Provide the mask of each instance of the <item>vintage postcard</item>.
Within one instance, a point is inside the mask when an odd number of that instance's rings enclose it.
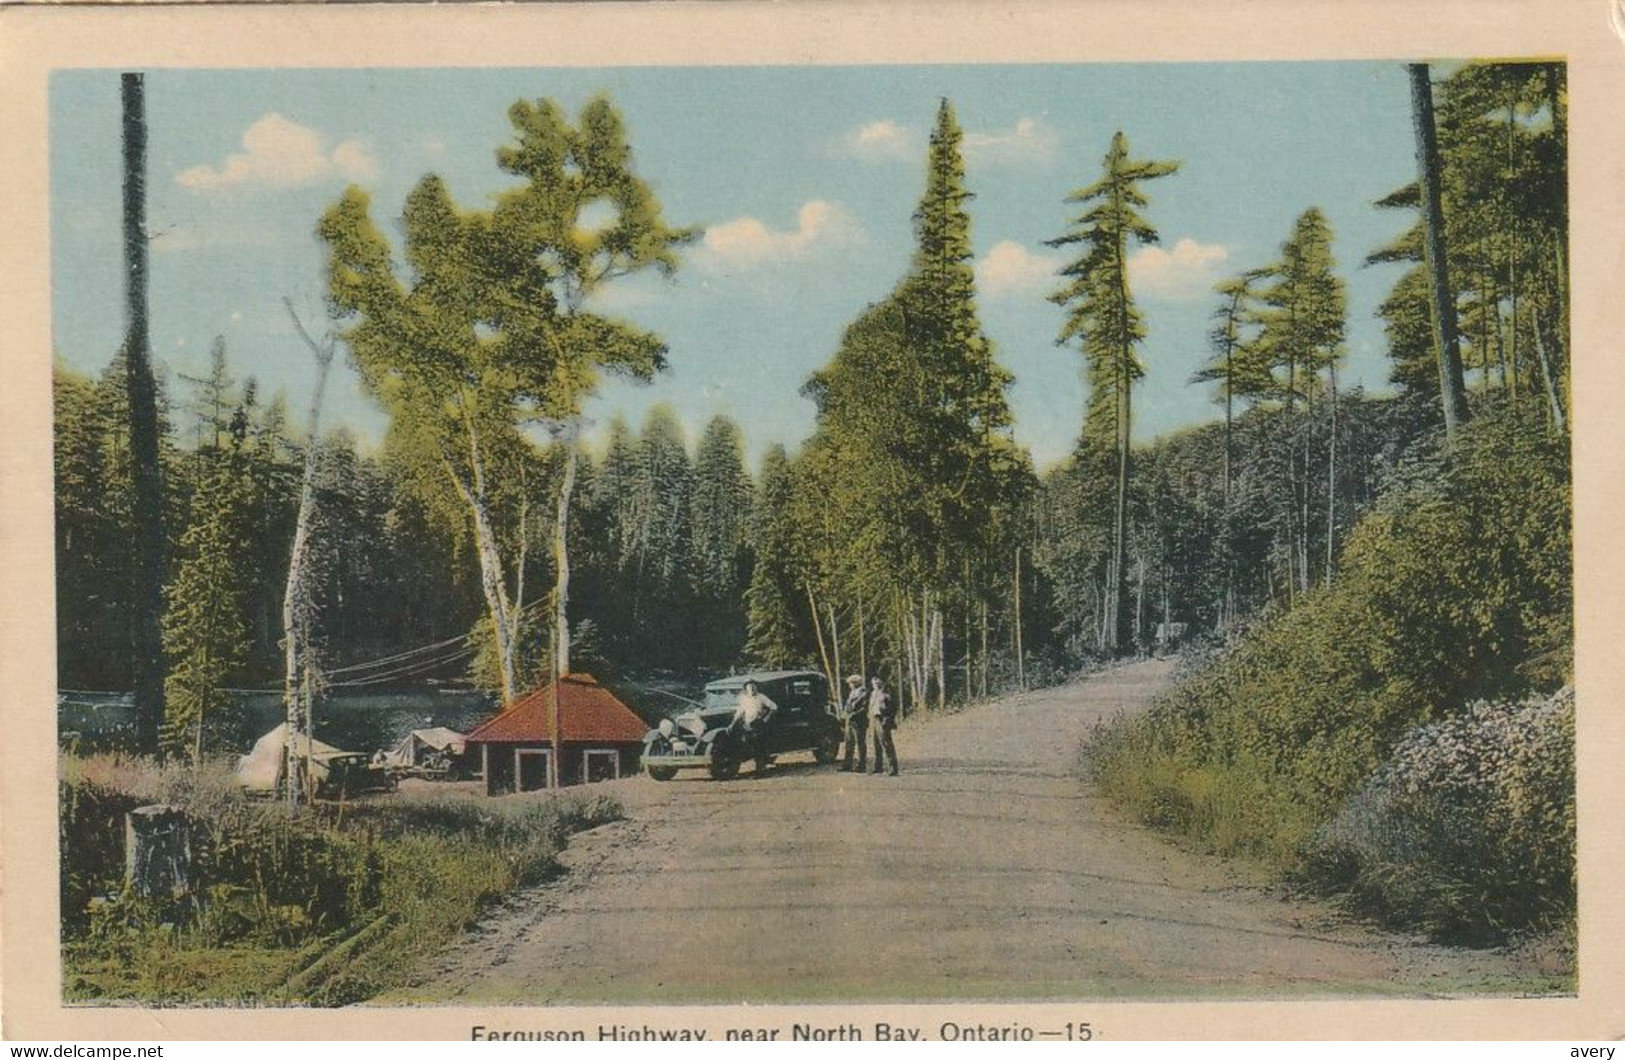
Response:
[[[1602,4],[796,4],[0,11],[6,160],[4,513],[4,1021],[8,1037],[899,1040],[1364,1037],[1615,1038],[1624,1032],[1617,634],[1620,267],[1624,47]]]

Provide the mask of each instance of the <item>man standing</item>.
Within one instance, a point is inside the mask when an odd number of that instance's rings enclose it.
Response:
[[[768,763],[765,729],[770,719],[777,710],[777,705],[769,698],[760,692],[755,680],[746,680],[738,698],[735,714],[729,730],[742,737],[741,748],[749,748],[755,760],[755,772],[758,776],[766,770]]]
[[[845,723],[845,753],[841,771],[853,771],[854,751],[857,759],[856,770],[861,773],[867,770],[868,707],[868,690],[861,675],[853,674],[846,679],[849,691],[842,708],[842,716]]]
[[[874,735],[874,749],[875,757],[873,773],[880,774],[889,760],[889,775],[898,776],[899,768],[892,733],[896,723],[896,708],[891,698],[884,689],[881,676],[873,676],[868,697],[869,725]]]

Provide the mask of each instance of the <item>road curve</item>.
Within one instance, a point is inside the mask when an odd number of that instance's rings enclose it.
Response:
[[[1518,990],[1520,972],[1499,955],[1445,949],[1347,924],[1321,904],[1284,897],[1242,867],[1180,848],[1130,822],[1089,792],[1077,773],[1077,750],[1093,724],[1120,711],[1141,711],[1169,679],[1170,663],[1151,661],[899,728],[896,736],[904,772],[897,778],[843,773],[793,755],[763,778],[714,783],[694,773],[664,785],[641,776],[605,786],[625,804],[629,818],[572,839],[564,878],[516,895],[437,961],[418,984],[379,1000],[391,1004],[540,1004],[1393,995],[1411,997]]]

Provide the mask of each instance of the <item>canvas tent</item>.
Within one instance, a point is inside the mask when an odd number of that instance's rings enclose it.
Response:
[[[286,757],[289,740],[289,727],[284,721],[258,739],[249,753],[239,758],[235,772],[237,783],[249,791],[274,792],[279,788],[285,775]],[[349,753],[317,740],[309,739],[313,777],[319,781],[325,777],[332,759]],[[304,754],[304,737],[298,737],[295,749]]]
[[[421,765],[425,756],[434,753],[444,753],[454,756],[461,756],[465,750],[465,734],[443,727],[413,730],[385,755],[390,765],[409,767]]]

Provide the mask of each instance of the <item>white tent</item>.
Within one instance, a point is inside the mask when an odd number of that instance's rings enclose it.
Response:
[[[402,739],[386,757],[387,761],[393,765],[408,767],[419,765],[426,752],[448,752],[454,756],[462,755],[465,748],[465,735],[444,727],[414,730]]]
[[[275,791],[280,786],[285,774],[287,748],[289,743],[289,727],[284,721],[258,739],[249,753],[239,758],[235,772],[237,784],[252,791]],[[328,773],[328,764],[334,757],[348,753],[311,738],[309,751],[316,780],[322,779]],[[303,755],[305,737],[300,736],[295,744],[296,749]]]

